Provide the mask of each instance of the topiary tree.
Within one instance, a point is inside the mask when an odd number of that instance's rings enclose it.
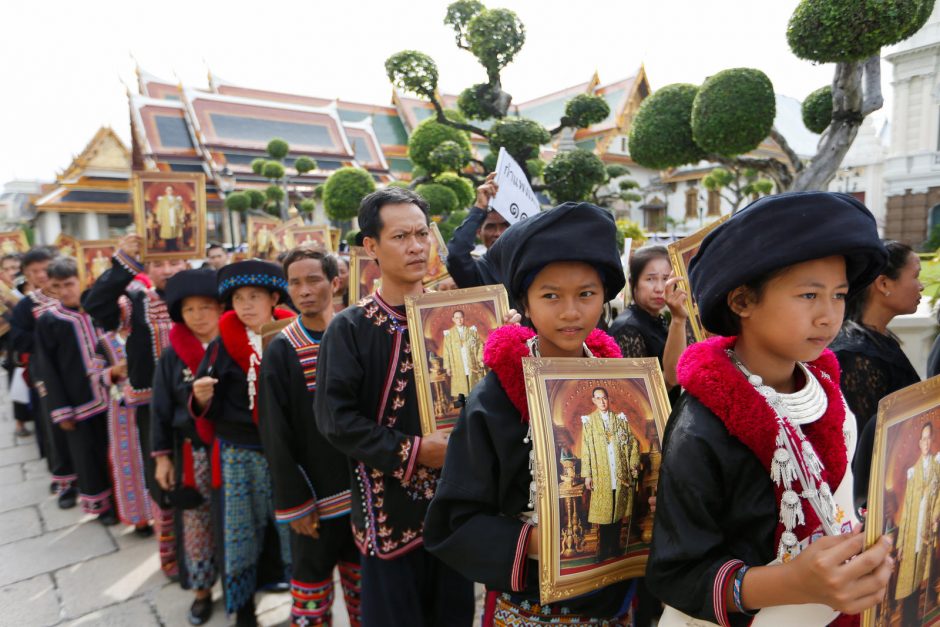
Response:
[[[452,237],[455,230],[466,218],[470,211],[463,209],[459,209],[452,212],[446,218],[438,223],[438,228],[444,241],[449,241]]]
[[[271,158],[278,161],[282,161],[289,153],[289,145],[285,140],[278,138],[274,138],[268,142],[266,149]]]
[[[309,216],[313,214],[316,209],[316,202],[312,199],[303,199],[298,205],[299,211]]]
[[[471,147],[468,133],[437,121],[435,118],[429,118],[417,125],[408,140],[408,156],[412,163],[421,168],[430,176],[447,170],[459,171],[469,160]],[[460,165],[456,152],[466,156]],[[450,168],[451,162],[461,167]]]
[[[452,172],[446,172],[434,178],[434,183],[442,185],[450,189],[455,195],[457,199],[457,208],[462,209],[470,207],[474,202],[476,197],[476,193],[472,184],[466,179]]]
[[[410,154],[417,154],[419,160],[411,159],[427,176],[433,177],[446,169],[479,180],[479,167],[485,173],[495,166],[495,155],[503,146],[522,167],[531,181],[539,175],[543,165],[538,159],[540,147],[548,143],[566,128],[584,128],[605,119],[611,112],[603,97],[584,94],[577,96],[566,105],[565,112],[556,128],[549,130],[534,121],[507,116],[512,97],[502,89],[501,72],[515,57],[525,42],[525,28],[514,12],[503,9],[489,9],[479,0],[458,0],[448,6],[444,22],[454,30],[456,45],[474,55],[486,72],[487,82],[474,85],[461,92],[457,105],[462,116],[457,118],[444,109],[438,94],[439,72],[434,60],[426,54],[411,49],[397,53],[386,59],[385,68],[390,81],[399,89],[419,96],[432,104],[436,114],[433,119],[437,124],[482,137],[489,142],[491,155],[482,162],[474,162],[478,172],[472,173],[456,167],[461,160],[453,146],[448,146],[439,153],[433,163],[428,159],[440,142],[453,141],[469,149],[469,144],[455,136],[445,137],[440,132],[434,145],[425,135],[419,150],[412,151],[409,143]],[[468,123],[465,118],[473,120],[496,120],[488,128]],[[416,171],[413,177],[420,178]]]
[[[822,134],[832,121],[833,105],[832,89],[831,85],[827,85],[811,93],[804,101],[801,108],[803,122],[807,129],[817,134]]]
[[[370,173],[361,168],[344,167],[331,174],[324,185],[323,200],[326,213],[331,219],[339,221],[346,221],[356,217],[361,200],[367,195],[375,190],[375,183]]]
[[[580,201],[593,200],[593,191],[600,185],[607,181],[607,173],[604,165],[598,156],[591,152],[580,149],[560,153],[545,167],[544,178],[546,190],[551,198],[556,203],[571,201]]]
[[[414,191],[427,201],[430,215],[439,216],[448,214],[458,209],[458,198],[455,192],[447,186],[437,183],[427,183],[418,185]]]
[[[260,157],[252,160],[250,166],[254,174],[261,176],[263,171],[264,166],[268,160]]]
[[[225,199],[225,207],[231,211],[242,213],[246,211],[251,205],[251,199],[245,191],[230,193]]]
[[[771,193],[773,189],[773,182],[766,178],[762,178],[755,169],[733,170],[719,167],[713,169],[708,175],[704,177],[702,183],[705,188],[711,191],[716,191],[732,206],[732,213],[736,212],[744,201]],[[723,189],[729,193],[722,193]]]
[[[251,209],[259,209],[266,203],[266,197],[264,193],[256,189],[249,189],[244,192],[249,200],[249,205]]]
[[[317,164],[315,160],[305,156],[301,156],[296,159],[294,163],[294,167],[298,174],[301,176],[317,168]]]
[[[266,178],[274,180],[280,180],[285,176],[286,170],[282,164],[276,161],[267,161],[262,169],[262,175]]]
[[[773,90],[768,78],[757,70],[742,68],[720,72],[707,80],[699,90],[689,85],[668,85],[645,100],[634,120],[630,136],[631,156],[638,164],[660,170],[698,162],[705,157],[733,173],[754,170],[772,180],[778,191],[826,189],[848,151],[865,117],[883,106],[880,70],[880,49],[906,39],[922,28],[934,8],[934,0],[802,0],[792,15],[786,33],[791,50],[801,58],[817,63],[836,63],[831,87],[813,92],[804,104],[803,113],[807,128],[823,135],[814,156],[804,162],[773,124]],[[748,155],[768,136],[782,149],[785,158],[759,158]],[[723,177],[720,173],[711,184]]]

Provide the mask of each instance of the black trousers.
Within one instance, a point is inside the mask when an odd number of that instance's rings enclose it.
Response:
[[[354,541],[348,515],[321,521],[319,529],[319,540],[305,535],[298,534],[291,529],[290,534],[293,579],[306,584],[316,583],[332,578],[334,568],[341,562],[360,564],[360,555]]]
[[[42,430],[45,438],[45,449],[47,466],[54,481],[61,483],[74,483],[77,465],[74,460],[72,447],[68,442],[66,432],[53,423],[45,401],[37,395],[35,397],[37,401],[36,423],[38,428]]]
[[[623,551],[620,545],[620,540],[623,521],[619,521],[609,524],[602,524],[598,526],[598,557],[600,561],[608,558],[622,555]]]
[[[362,591],[361,602],[363,627],[457,627],[470,626],[473,620],[474,604],[473,584],[448,566],[420,547],[398,558],[387,560],[367,555],[362,556]]]
[[[74,423],[76,427],[71,431],[65,431],[57,425],[55,430],[64,431],[77,472],[79,493],[83,508],[86,513],[99,514],[111,508],[111,496],[112,490],[108,459],[108,435],[106,413],[102,413]]]

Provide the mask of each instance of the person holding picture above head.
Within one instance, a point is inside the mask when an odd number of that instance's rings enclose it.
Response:
[[[237,614],[237,626],[256,626],[254,595],[257,590],[285,582],[290,564],[288,531],[276,524],[269,467],[262,448],[259,424],[263,419],[259,400],[262,350],[261,328],[272,321],[293,317],[294,313],[276,306],[287,298],[286,283],[280,267],[266,261],[250,260],[227,265],[217,273],[219,299],[227,309],[219,321],[219,336],[209,344],[194,381],[190,408],[197,425],[207,419],[215,429],[211,452],[213,501],[219,523],[221,544],[218,548],[226,612]]]
[[[424,516],[436,489],[449,437],[441,431],[422,437],[412,352],[405,310],[405,296],[421,294],[431,245],[427,202],[411,190],[389,187],[366,196],[360,204],[358,220],[367,254],[377,261],[382,276],[379,291],[336,315],[327,328],[319,349],[314,413],[322,436],[349,459],[353,535],[361,553],[362,574],[361,617],[364,627],[430,627],[438,625],[471,625],[474,608],[472,583],[424,549]]]
[[[862,203],[845,193],[800,192],[767,196],[747,206],[709,234],[690,264],[690,280],[705,328],[717,336],[689,346],[678,364],[678,382],[685,390],[666,424],[651,551],[646,572],[647,586],[667,607],[659,623],[663,627],[689,624],[814,626],[852,624],[856,614],[883,600],[893,566],[890,538],[882,537],[869,549],[853,512],[851,459],[855,449],[856,425],[839,388],[840,375],[837,358],[827,349],[841,327],[846,299],[864,289],[881,271],[887,258],[872,215]]]
[[[630,261],[629,285],[632,301],[610,327],[609,332],[617,341],[625,358],[656,357],[660,363],[671,401],[677,400],[679,391],[676,378],[676,365],[688,342],[687,326],[688,320],[688,296],[679,284],[680,279],[673,274],[667,249],[661,246],[648,246],[635,251]],[[669,320],[663,315],[667,308],[670,315]]]
[[[447,269],[458,288],[466,288],[500,283],[498,269],[488,256],[474,257],[472,254],[478,238],[488,251],[509,227],[508,221],[498,212],[489,208],[489,203],[499,190],[495,182],[496,173],[490,173],[484,182],[476,191],[476,200],[465,219],[455,230],[448,244]]]
[[[178,566],[175,546],[173,510],[158,505],[165,502],[162,489],[156,481],[155,460],[152,454],[150,404],[152,396],[152,386],[156,365],[163,351],[169,344],[168,336],[172,323],[167,313],[164,292],[168,279],[188,267],[185,261],[152,261],[142,264],[139,259],[141,252],[141,237],[132,233],[121,238],[113,256],[111,267],[97,279],[83,299],[83,307],[103,330],[112,331],[124,326],[130,327],[125,346],[127,365],[127,384],[124,388],[126,406],[135,410],[148,490],[151,494],[155,530],[157,534],[161,567],[166,576],[172,580],[178,579]]]
[[[179,272],[168,280],[165,293],[168,312],[174,323],[169,333],[169,345],[160,357],[154,378],[151,427],[156,469],[156,480],[165,493],[173,493],[178,523],[177,552],[180,557],[180,584],[185,589],[193,591],[195,597],[188,614],[189,624],[198,625],[208,622],[213,612],[211,589],[218,576],[218,567],[215,560],[216,538],[212,524],[210,451],[214,438],[214,424],[206,419],[194,420],[189,411],[193,383],[208,346],[217,336],[222,307],[218,300],[216,271],[200,269]]]
[[[425,533],[427,549],[471,580],[484,583],[488,591],[484,625],[538,625],[553,623],[580,625],[629,625],[633,581],[616,582],[589,594],[545,606],[539,603],[539,537],[533,477],[532,437],[522,364],[524,356],[616,358],[622,356],[615,340],[597,328],[605,304],[624,288],[625,280],[616,243],[618,231],[610,212],[587,203],[566,203],[509,227],[488,253],[512,298],[522,306],[528,326],[505,326],[490,333],[484,352],[485,363],[491,370],[471,392],[450,439],[441,481],[427,514]],[[614,497],[610,482],[601,482],[599,474],[591,487],[610,491],[596,498]],[[609,473],[611,459],[605,450],[602,463]],[[603,522],[612,522],[614,503],[609,502],[611,511]],[[604,539],[603,550],[620,541]],[[631,464],[629,452],[624,462]]]
[[[314,411],[319,350],[324,332],[334,317],[333,292],[339,281],[336,256],[308,247],[299,247],[288,252],[283,264],[292,301],[302,314],[271,340],[263,355],[260,384],[261,417],[260,432],[273,479],[275,514],[278,521],[289,526],[293,561],[291,583],[291,624],[299,626],[330,624],[334,595],[333,570],[338,567],[347,611],[351,625],[359,624],[360,569],[359,557],[350,526],[350,492],[346,458],[327,442],[317,429]]]

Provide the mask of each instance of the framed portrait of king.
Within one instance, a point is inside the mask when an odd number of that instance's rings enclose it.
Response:
[[[254,215],[248,215],[246,224],[248,244],[248,258],[256,258],[267,259],[276,255],[276,247],[275,231],[281,226],[281,221],[273,217]]]
[[[428,257],[427,266],[427,273],[424,279],[424,285],[427,286],[438,283],[449,276],[446,266],[447,250],[446,244],[436,222],[431,222],[430,227],[430,235],[431,245]]]
[[[481,381],[488,371],[483,362],[483,348],[491,332],[503,324],[503,320],[509,310],[507,295],[504,286],[495,285],[440,292],[428,292],[422,295],[406,297],[406,307],[423,435],[454,428],[463,403],[475,385]]]
[[[349,304],[353,305],[376,291],[381,284],[381,272],[377,262],[368,255],[364,247],[350,247],[349,264]]]
[[[331,253],[334,249],[329,225],[300,225],[289,228],[287,233],[289,238],[290,248],[303,246],[321,248]]]
[[[53,245],[59,252],[63,256],[78,258],[79,252],[78,254],[79,241],[74,237],[61,232],[56,238]]]
[[[536,511],[540,546],[539,565],[540,598],[543,604],[581,595],[621,580],[643,576],[652,539],[653,517],[649,500],[656,492],[662,455],[661,440],[670,406],[658,361],[654,358],[632,359],[542,358],[522,358],[533,440]]]
[[[79,279],[83,289],[91,287],[102,274],[111,267],[111,259],[118,245],[118,240],[96,240],[92,241],[84,240],[78,242],[76,255],[78,263]]]
[[[16,231],[0,232],[0,254],[23,254],[29,250],[29,243],[25,233],[21,230]]]
[[[670,243],[667,247],[673,272],[681,278],[689,297],[690,310],[689,315],[689,324],[696,341],[701,341],[710,336],[702,324],[698,306],[691,294],[688,267],[692,259],[697,253],[705,237],[718,226],[730,218],[729,214],[702,228],[694,233],[675,242]]]
[[[204,256],[206,245],[206,217],[205,176],[200,173],[156,172],[135,172],[133,178],[135,227],[142,240],[141,258],[145,261],[154,261],[176,259],[196,259]]]
[[[893,539],[893,554],[896,564],[882,602],[864,613],[862,623],[865,627],[890,626],[917,627],[940,624],[940,474],[940,377],[933,377],[887,396],[879,401],[868,496],[868,510],[866,520],[866,543],[870,546],[883,534]]]

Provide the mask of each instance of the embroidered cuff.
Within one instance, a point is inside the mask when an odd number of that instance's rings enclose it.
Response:
[[[70,406],[52,410],[50,413],[51,420],[56,424],[69,420],[74,420],[75,416],[74,409]]]
[[[351,510],[351,492],[347,490],[335,495],[317,500],[316,505],[320,519],[329,519],[336,518],[349,514]]]
[[[524,523],[518,539],[513,565],[510,582],[511,591],[516,592],[520,592],[524,591],[526,583],[528,563],[528,556],[527,552],[530,535],[535,531],[535,527],[529,523]]]
[[[292,508],[286,509],[275,510],[275,515],[277,522],[284,523],[288,523],[292,521],[300,519],[309,514],[317,508],[316,501],[312,499],[300,505]]]
[[[411,478],[417,464],[417,460],[422,440],[421,436],[414,436],[414,440],[409,442],[411,449],[404,466],[404,475],[401,482],[408,482]]]
[[[187,407],[191,416],[195,419],[205,419],[211,406],[211,400],[200,412],[196,410],[196,400],[193,393],[191,392],[188,400]]]
[[[713,608],[717,623],[723,627],[731,627],[730,620],[728,614],[727,599],[728,591],[733,582],[735,573],[745,564],[740,560],[733,559],[723,564],[719,569],[715,577],[713,585]]]
[[[144,269],[143,265],[138,261],[122,250],[117,250],[111,259],[121,266],[126,271],[135,276],[143,271]]]
[[[168,457],[172,455],[172,450],[166,449],[168,450],[159,450],[151,452],[151,457],[155,459],[155,458],[164,456]]]

